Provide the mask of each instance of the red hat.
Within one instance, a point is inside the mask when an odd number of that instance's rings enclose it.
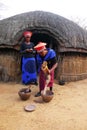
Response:
[[[25,31],[23,34],[24,37],[28,37],[27,36],[31,37],[32,36],[32,32],[30,31]]]
[[[47,44],[43,42],[39,42],[34,48],[38,53],[43,51],[43,50],[47,48],[45,47]]]

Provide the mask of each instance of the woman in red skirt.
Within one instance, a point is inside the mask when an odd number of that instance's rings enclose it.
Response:
[[[34,96],[36,97],[41,96],[41,93],[45,88],[47,78],[45,73],[44,72],[41,68],[42,65],[45,60],[47,63],[48,69],[48,73],[50,76],[50,80],[48,84],[47,83],[47,88],[48,86],[51,92],[52,90],[52,89],[54,81],[54,71],[57,66],[58,62],[57,64],[57,59],[56,54],[54,50],[49,48],[46,48],[46,43],[40,42],[33,48],[37,51],[37,57],[36,55],[37,63],[38,70],[39,76],[39,92]]]

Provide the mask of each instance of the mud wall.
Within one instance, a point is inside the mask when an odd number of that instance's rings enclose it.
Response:
[[[15,50],[3,49],[5,50],[0,50],[0,81],[5,81],[3,82],[12,81],[20,81],[21,77],[21,66],[20,68],[21,64],[21,60],[19,52],[13,51]]]
[[[86,54],[76,53],[67,53],[62,55],[61,56],[59,62],[57,77],[58,79],[68,81],[75,81],[87,78],[87,56]]]

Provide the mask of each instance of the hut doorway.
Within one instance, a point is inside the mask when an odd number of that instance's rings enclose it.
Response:
[[[34,33],[31,39],[31,41],[36,45],[38,42],[43,41],[41,42],[46,42],[47,43],[47,47],[51,48],[55,50],[56,54],[58,54],[58,44],[54,37],[50,36],[49,34],[43,33]]]

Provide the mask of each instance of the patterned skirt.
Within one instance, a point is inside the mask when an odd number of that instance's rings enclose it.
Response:
[[[35,58],[24,58],[23,56],[22,61],[22,83],[26,85],[30,84],[35,83],[37,82],[37,78],[36,65]]]

